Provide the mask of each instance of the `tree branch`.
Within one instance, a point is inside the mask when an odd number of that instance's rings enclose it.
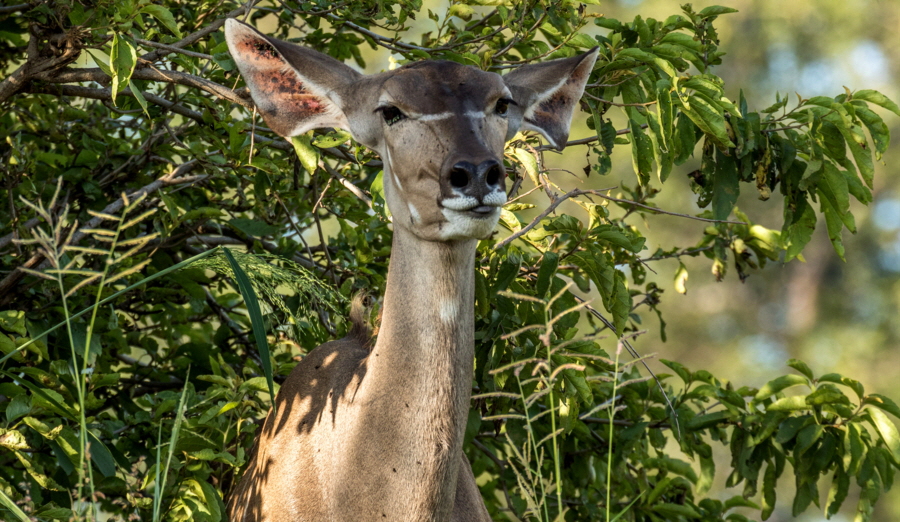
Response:
[[[178,71],[161,70],[150,68],[140,68],[135,70],[131,77],[132,79],[156,81],[177,84],[197,88],[248,108],[254,107],[248,92],[244,95],[204,78]],[[70,68],[57,71],[35,74],[32,79],[53,83],[95,82],[106,85],[112,80],[100,68],[91,68],[77,69]]]
[[[59,85],[57,86],[36,86],[28,91],[34,93],[73,96],[106,101],[112,99],[111,89],[105,88],[100,89],[71,85]],[[169,100],[143,91],[142,94],[147,101],[163,107],[175,113],[191,119],[205,125],[205,122],[201,114]],[[129,88],[118,93],[119,96],[135,97]]]
[[[213,56],[207,54],[190,51],[169,45],[142,39],[135,39],[136,43],[146,46],[164,50],[189,56],[204,59],[211,61],[214,59]]]
[[[5,14],[12,13],[24,10],[32,6],[27,3],[23,4],[19,4],[10,6],[0,6],[0,14]]]

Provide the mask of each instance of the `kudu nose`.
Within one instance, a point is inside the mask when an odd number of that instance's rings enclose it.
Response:
[[[491,159],[482,162],[476,166],[472,163],[467,161],[459,161],[452,167],[449,173],[449,179],[451,186],[461,189],[468,187],[472,183],[484,183],[487,187],[491,189],[497,185],[501,178],[501,168],[498,161]]]

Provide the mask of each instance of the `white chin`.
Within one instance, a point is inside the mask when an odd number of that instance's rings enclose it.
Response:
[[[442,209],[442,213],[446,220],[445,224],[441,227],[440,236],[442,240],[450,240],[483,239],[489,237],[496,227],[500,214],[500,208],[495,206],[495,210],[483,216],[473,216],[471,212],[454,210],[446,208]]]

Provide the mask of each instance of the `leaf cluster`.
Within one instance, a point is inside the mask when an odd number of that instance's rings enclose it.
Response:
[[[768,262],[800,258],[821,213],[838,254],[842,229],[855,230],[849,197],[868,204],[875,163],[889,143],[889,132],[875,106],[900,114],[895,103],[871,89],[789,102],[777,95],[773,106],[754,113],[741,96],[733,102],[713,68],[723,60],[715,20],[735,10],[714,6],[695,11],[689,4],[668,19],[611,20],[575,2],[539,0],[487,6],[455,1],[446,13],[427,11],[419,0],[396,2],[293,0],[248,5],[223,2],[52,0],[0,9],[0,171],[0,331],[0,503],[4,518],[52,520],[92,518],[99,508],[120,518],[219,520],[276,387],[308,349],[344,334],[347,299],[360,291],[382,295],[393,234],[383,196],[381,160],[340,132],[319,132],[284,142],[261,123],[230,57],[220,29],[225,17],[246,17],[275,34],[364,67],[370,50],[389,52],[398,60],[447,59],[502,73],[516,66],[601,48],[582,106],[591,132],[568,143],[587,157],[582,188],[566,191],[544,161],[546,148],[534,134],[518,134],[504,157],[512,201],[503,209],[500,234],[478,246],[474,399],[465,446],[493,516],[550,520],[733,520],[772,513],[780,477],[794,469],[796,514],[819,502],[816,485],[821,476],[833,476],[825,514],[834,514],[854,487],[861,489],[859,512],[865,520],[881,492],[891,487],[898,454],[894,404],[842,375],[815,376],[799,362],[790,363],[801,375],[777,378],[760,390],[739,389],[708,374],[665,362],[675,375],[650,376],[642,360],[619,357],[655,313],[663,340],[666,326],[657,308],[664,290],[647,276],[659,260],[704,255],[717,275],[725,278],[729,261],[742,279]],[[701,166],[688,175],[704,214],[690,215],[662,209],[653,198],[678,186],[664,183],[693,157]],[[696,241],[647,251],[643,219],[696,220]],[[784,209],[781,230],[763,228],[735,207],[743,184]],[[713,442],[721,442],[732,455],[728,484],[744,489],[725,502],[710,497]],[[635,178],[610,182],[612,153],[626,147]],[[676,291],[686,290],[687,270],[682,263],[674,275]],[[414,36],[410,26],[428,19],[429,28]],[[578,31],[589,24],[603,30],[597,37]],[[788,387],[805,387],[805,395],[784,395]]]

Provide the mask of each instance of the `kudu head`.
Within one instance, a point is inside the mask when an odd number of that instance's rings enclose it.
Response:
[[[227,45],[264,119],[271,129],[285,137],[295,136],[316,128],[337,128],[349,130],[355,140],[377,151],[383,160],[385,195],[395,226],[405,227],[421,239],[436,241],[486,238],[493,231],[506,198],[503,159],[504,143],[521,130],[539,131],[557,150],[565,147],[571,118],[596,59],[596,50],[573,57],[520,67],[504,76],[448,61],[420,61],[387,72],[366,76],[324,54],[261,34],[249,26],[230,18],[225,25]]]

